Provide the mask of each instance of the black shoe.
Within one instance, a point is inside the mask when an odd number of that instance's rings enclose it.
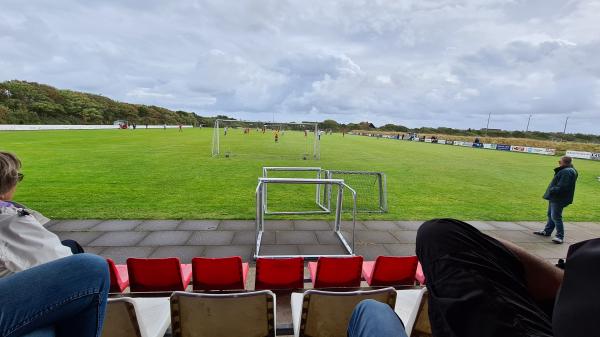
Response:
[[[546,236],[546,237],[550,236],[550,234],[545,232],[544,230],[539,230],[541,231],[534,231],[533,234],[542,236]]]

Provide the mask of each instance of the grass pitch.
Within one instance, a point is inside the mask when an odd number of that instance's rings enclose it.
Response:
[[[360,219],[422,220],[437,217],[454,217],[467,220],[544,220],[547,204],[541,197],[553,174],[558,158],[526,154],[354,136],[323,135],[321,141],[321,160],[302,160],[302,154],[312,152],[312,141],[305,138],[303,132],[286,132],[276,145],[271,132],[264,134],[252,130],[250,135],[244,135],[241,129],[230,129],[226,138],[221,135],[221,152],[230,152],[230,157],[211,157],[212,129],[134,130],[0,132],[0,150],[15,152],[23,160],[25,179],[19,186],[15,199],[53,218],[128,219],[253,219],[255,215],[254,191],[263,166],[317,166],[330,169],[383,171],[387,176],[389,213],[383,214],[361,214]],[[565,209],[565,221],[600,221],[600,162],[574,160],[579,173],[574,204]],[[277,188],[271,191],[270,206],[283,210],[311,207],[314,196],[306,187]],[[324,215],[311,218],[330,218]]]

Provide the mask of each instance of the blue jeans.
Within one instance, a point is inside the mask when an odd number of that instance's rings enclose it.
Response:
[[[67,337],[99,337],[101,333],[110,281],[106,260],[98,256],[89,254],[77,254],[38,266],[0,279],[0,336],[7,337],[27,336],[44,337],[56,336]]]
[[[364,300],[356,306],[351,316],[347,332],[347,337],[407,337],[403,323],[399,317],[389,305],[373,300]]]
[[[548,220],[544,230],[547,234],[551,234],[556,227],[556,237],[561,238],[559,239],[564,239],[564,227],[562,217],[562,213],[565,206],[559,204],[554,202],[549,202],[548,211],[547,216],[548,214]]]

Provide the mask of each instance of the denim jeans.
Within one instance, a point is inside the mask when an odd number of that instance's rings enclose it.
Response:
[[[547,216],[548,214],[548,220],[544,230],[547,234],[551,234],[556,227],[556,237],[564,239],[564,227],[562,219],[562,213],[565,206],[559,204],[554,202],[549,202],[548,211]]]
[[[25,336],[30,337],[47,337],[51,336],[68,337],[99,337],[101,333],[110,281],[106,260],[98,256],[89,254],[78,254],[44,264],[0,279],[0,336],[7,337]]]
[[[389,305],[373,300],[364,300],[356,306],[351,316],[347,332],[347,337],[407,337],[403,323],[399,317]]]

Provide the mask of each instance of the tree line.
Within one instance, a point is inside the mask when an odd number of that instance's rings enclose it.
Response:
[[[13,80],[0,83],[0,124],[111,124],[117,120],[126,120],[131,123],[156,125],[165,124],[185,124],[213,126],[215,119],[233,119],[222,115],[211,117],[203,117],[192,112],[176,111],[152,105],[134,104],[115,101],[105,96],[68,90],[61,90],[47,85],[25,81]],[[437,128],[409,128],[403,125],[387,124],[378,127],[369,122],[351,123],[344,124],[330,119],[319,122],[319,128],[339,132],[348,132],[354,130],[366,130],[386,132],[437,134],[465,136],[479,136],[525,138],[544,140],[557,140],[600,143],[600,135],[552,133],[533,131],[477,130],[471,129],[463,130],[443,127]],[[302,123],[298,123],[298,128],[303,128]]]

